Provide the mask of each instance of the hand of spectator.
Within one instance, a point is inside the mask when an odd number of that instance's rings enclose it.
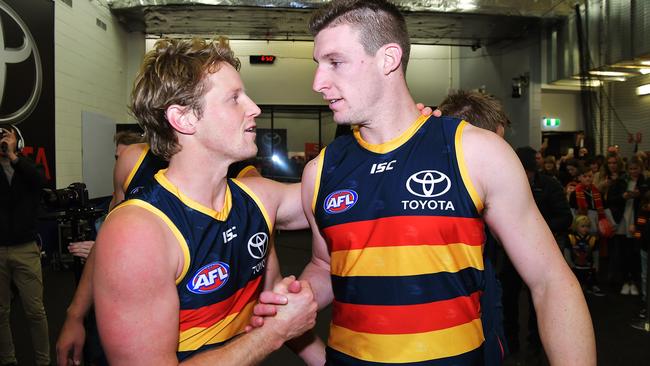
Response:
[[[630,224],[628,228],[628,230],[632,235],[636,230],[636,228],[634,224]]]
[[[85,340],[85,329],[82,319],[67,316],[62,328],[58,339],[56,345],[57,362],[59,366],[75,365],[81,365],[83,351],[83,347]]]
[[[548,147],[549,140],[546,136],[546,138],[544,138],[542,143],[540,147],[540,152],[544,152]]]
[[[566,189],[567,193],[569,194],[575,191],[576,189],[576,184],[573,182],[569,182],[571,183],[567,184]]]
[[[85,262],[95,242],[93,241],[83,241],[81,242],[74,242],[69,244],[68,247],[69,252],[73,255],[82,258]]]
[[[420,111],[422,115],[427,116],[434,115],[434,117],[440,117],[442,116],[442,112],[438,109],[434,110],[433,111],[431,107],[425,106],[425,105],[421,103],[417,103],[416,106]]]
[[[301,282],[296,280],[295,276],[292,275],[284,278],[284,279],[276,284],[272,290],[261,292],[258,302],[255,306],[253,311],[253,315],[249,321],[249,325],[245,328],[246,332],[264,325],[264,318],[267,317],[275,316],[277,312],[276,305],[286,305],[288,301],[286,294],[291,293],[299,293],[302,289]]]
[[[0,140],[0,145],[6,144],[6,149],[0,149],[0,156],[5,156],[12,160],[17,156],[15,155],[17,144],[17,139],[14,133],[9,130],[0,127],[1,132],[0,136],[2,137]]]

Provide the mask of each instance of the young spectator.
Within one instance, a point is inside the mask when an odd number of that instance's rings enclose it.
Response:
[[[559,179],[559,171],[558,171],[555,157],[551,155],[544,157],[543,164],[543,166],[541,172],[542,174],[553,177],[557,179]]]
[[[618,210],[619,219],[616,234],[616,242],[619,266],[622,271],[623,279],[623,285],[621,289],[621,294],[628,295],[638,295],[638,290],[637,283],[640,279],[639,272],[639,248],[635,246],[631,239],[632,235],[629,230],[630,226],[634,224],[635,212],[639,206],[640,200],[648,189],[648,185],[641,171],[641,162],[635,157],[629,160],[627,170],[627,174],[618,179],[609,189],[608,196],[608,200],[616,203]],[[613,208],[611,213],[615,214]],[[617,219],[616,214],[613,219]]]
[[[587,215],[577,215],[574,219],[564,251],[564,255],[567,262],[574,272],[584,291],[592,294],[596,296],[604,296],[604,294],[596,284],[596,274],[599,268],[598,239],[596,235],[590,233],[590,229],[592,225],[591,221]]]
[[[576,159],[569,159],[561,162],[559,172],[559,178],[560,182],[565,189],[567,196],[574,190],[578,182],[578,172],[581,165],[580,161]]]
[[[601,166],[598,182],[598,188],[604,195],[611,186],[615,184],[617,179],[624,173],[624,167],[622,159],[616,154],[609,152],[606,158],[606,163]],[[616,214],[614,217],[616,218]]]
[[[590,233],[599,233],[605,237],[609,237],[613,236],[613,219],[610,220],[611,215],[607,215],[600,192],[593,183],[593,173],[590,167],[580,166],[578,176],[579,182],[575,187],[575,191],[571,193],[569,199],[570,206],[578,215],[586,215],[590,217],[592,225]]]
[[[582,165],[582,162],[576,159],[562,160],[561,158],[559,169],[559,179],[564,189],[565,194],[568,201],[570,197],[573,192],[574,192],[576,187],[579,182],[578,175]]]
[[[647,293],[647,267],[648,251],[650,240],[650,225],[648,225],[648,220],[650,220],[650,192],[646,192],[640,202],[638,213],[636,215],[635,224],[633,228],[633,236],[636,243],[640,248],[641,266],[641,291],[643,303],[645,304]],[[639,314],[640,318],[645,319],[647,315],[647,311],[646,306],[643,306]]]
[[[599,186],[601,178],[600,179],[601,173],[601,169],[604,164],[606,158],[602,155],[598,155],[596,156],[591,158],[587,161],[589,166],[592,170],[594,177],[593,183],[597,186]]]

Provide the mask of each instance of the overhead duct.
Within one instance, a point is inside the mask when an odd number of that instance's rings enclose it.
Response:
[[[301,0],[297,1],[281,0],[196,0],[192,1],[170,0],[108,0],[111,10],[126,26],[127,30],[144,32],[151,36],[177,37],[227,35],[232,39],[295,40],[313,40],[307,29],[307,23],[314,9],[323,5],[327,1],[319,0]],[[515,40],[524,37],[537,29],[542,19],[552,19],[569,13],[571,9],[555,0],[531,0],[525,1],[505,0],[424,0],[420,1],[395,1],[396,5],[404,12],[412,43],[463,46],[478,48],[500,42]]]
[[[564,1],[559,3],[555,0],[447,0],[404,0],[402,1],[391,1],[403,11],[408,12],[443,12],[464,13],[534,17],[548,17],[565,16],[571,13],[571,7]],[[126,9],[138,7],[143,7],[173,5],[196,6],[206,5],[213,6],[243,7],[282,8],[307,9],[317,8],[330,1],[322,0],[190,0],[106,0],[112,9]]]

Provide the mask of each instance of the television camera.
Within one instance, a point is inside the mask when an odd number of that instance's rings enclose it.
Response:
[[[82,263],[79,257],[71,256],[67,248],[69,243],[90,240],[94,240],[94,235],[95,231],[94,226],[96,220],[104,215],[106,210],[94,207],[89,199],[88,192],[85,184],[80,182],[70,184],[67,188],[55,190],[47,188],[43,189],[42,201],[48,212],[40,217],[41,220],[52,220],[56,219],[58,222],[58,251],[54,251],[54,257],[52,263],[57,269],[63,267],[64,260],[68,260],[72,257],[73,271],[77,280],[79,279],[82,269]]]

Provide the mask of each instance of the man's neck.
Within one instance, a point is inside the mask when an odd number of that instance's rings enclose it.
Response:
[[[208,158],[206,153],[203,157],[197,156],[193,156],[188,152],[179,152],[170,159],[169,167],[165,173],[166,178],[185,195],[195,201],[209,208],[219,211],[223,208],[227,183],[226,174],[227,176],[228,163],[214,156]]]
[[[374,113],[372,119],[359,125],[359,130],[362,138],[367,142],[371,144],[382,144],[392,140],[403,134],[415,121],[421,114],[417,108],[414,101],[406,88],[400,91],[399,90],[403,88],[396,87],[398,91],[387,96],[375,104]]]

